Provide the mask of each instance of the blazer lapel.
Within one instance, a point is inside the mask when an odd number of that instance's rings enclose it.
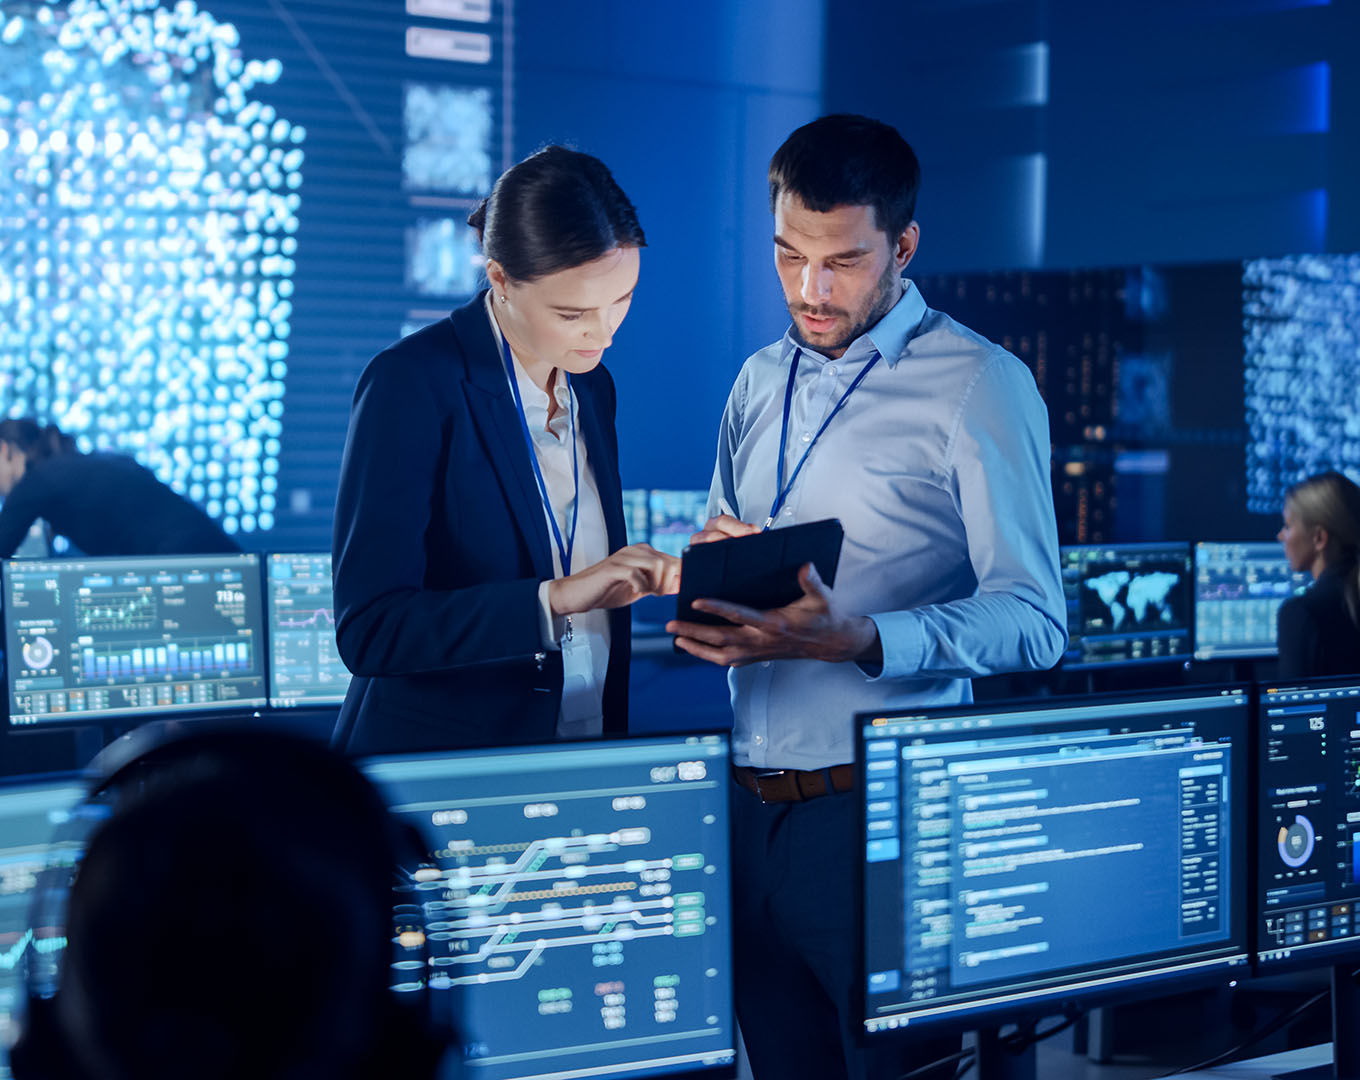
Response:
[[[594,388],[581,379],[573,382],[577,392],[579,417],[586,449],[599,494],[604,514],[610,552],[616,551],[627,543],[615,439],[606,438]]]
[[[455,311],[451,317],[456,334],[463,348],[467,371],[465,381],[470,412],[487,450],[490,464],[505,494],[530,551],[536,574],[543,580],[550,580],[555,574],[542,500],[522,432],[521,422],[510,391],[504,366],[487,320],[483,300],[480,294],[473,302]]]

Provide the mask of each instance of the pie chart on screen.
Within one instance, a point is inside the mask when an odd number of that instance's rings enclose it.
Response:
[[[1311,822],[1302,815],[1297,815],[1292,824],[1280,828],[1278,836],[1278,850],[1283,863],[1292,868],[1298,868],[1305,864],[1313,853],[1315,844],[1315,833]]]
[[[53,660],[55,651],[50,641],[45,636],[38,636],[23,644],[22,654],[25,665],[32,669],[39,669],[46,668]]]

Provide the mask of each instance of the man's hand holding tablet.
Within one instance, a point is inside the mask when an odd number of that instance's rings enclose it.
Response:
[[[868,667],[881,662],[877,628],[870,618],[841,611],[832,591],[844,531],[835,519],[763,531],[726,513],[710,520],[693,538],[683,560],[677,618],[666,625],[677,649],[724,667],[777,659],[812,659],[834,662],[856,660]]]

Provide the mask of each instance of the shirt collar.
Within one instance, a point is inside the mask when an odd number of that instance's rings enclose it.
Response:
[[[872,327],[853,341],[843,355],[842,360],[849,364],[867,360],[876,350],[890,367],[895,367],[899,359],[906,353],[909,343],[916,334],[927,311],[926,304],[912,281],[903,278],[904,292],[895,305]],[[799,345],[794,341],[791,326],[783,340],[781,358],[786,360]],[[829,362],[827,357],[802,345],[803,354],[823,363]]]

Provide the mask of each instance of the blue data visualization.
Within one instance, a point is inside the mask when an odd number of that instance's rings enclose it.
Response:
[[[52,959],[65,948],[64,929],[44,926],[35,927],[31,917],[40,876],[46,871],[73,866],[76,850],[53,843],[55,833],[85,796],[85,785],[76,778],[54,777],[38,782],[17,781],[0,784],[0,1046],[7,1052],[19,1032],[17,1028],[26,1004],[25,971],[29,959],[35,954]],[[0,1080],[7,1080],[11,1075],[6,1058],[0,1055]]]
[[[426,836],[433,867],[417,880],[430,944],[429,985],[460,992],[470,1048],[468,1074],[489,1080],[607,1075],[656,1076],[730,1069],[734,1059],[727,800],[728,745],[725,737],[713,735],[528,747],[370,760],[365,767],[395,810]]]
[[[270,647],[269,706],[276,708],[335,705],[343,701],[352,676],[340,659],[336,642],[331,560],[330,552],[312,553],[270,553],[266,559],[266,598]]]
[[[1260,701],[1260,783],[1258,877],[1255,888],[1260,916],[1257,959],[1264,966],[1277,970],[1285,964],[1330,964],[1337,955],[1360,956],[1360,772],[1360,680],[1337,680],[1264,688]]]
[[[141,720],[150,713],[236,711],[265,705],[264,630],[258,555],[250,554],[59,559],[55,560],[11,560],[3,566],[10,714],[12,724],[124,718]]]
[[[1271,656],[1277,652],[1277,616],[1282,602],[1305,591],[1313,579],[1310,574],[1292,571],[1278,542],[1197,542],[1194,553],[1195,597],[1194,657],[1198,660],[1249,658]]]
[[[1057,705],[980,705],[860,718],[863,794],[863,1024],[870,1033],[927,1023],[975,1025],[978,1017],[1032,1014],[1085,997],[1125,995],[1166,980],[1219,977],[1246,962],[1245,880],[1248,699],[1245,690],[1210,689],[1124,699],[1090,698]]]
[[[1124,544],[1067,546],[1060,549],[1060,564],[1068,614],[1069,646],[1062,665],[1070,670],[1190,659],[1191,647],[1191,553],[1187,543]]]

